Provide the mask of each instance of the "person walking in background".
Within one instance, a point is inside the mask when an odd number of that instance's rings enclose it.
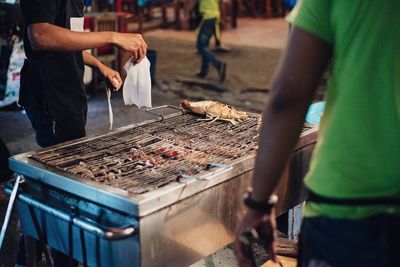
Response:
[[[320,124],[319,139],[314,152],[309,172],[304,180],[309,192],[299,242],[299,266],[336,267],[369,267],[376,266],[385,267],[400,266],[400,255],[397,250],[400,237],[400,76],[400,17],[398,12],[400,5],[398,0],[377,1],[373,0],[302,0],[298,15],[294,18],[287,48],[273,83],[270,101],[264,112],[252,184],[252,192],[247,195],[245,203],[249,208],[244,218],[237,228],[235,246],[235,252],[241,267],[252,266],[245,246],[246,236],[255,230],[260,234],[259,241],[265,245],[271,257],[275,260],[275,216],[272,202],[268,201],[276,186],[301,132],[306,112],[326,68],[332,63],[332,72],[328,86],[325,111]]]
[[[221,23],[217,22],[215,28],[213,35],[214,36],[215,44],[214,51],[216,52],[223,53],[227,53],[231,52],[231,49],[223,44],[222,41],[222,36],[220,28]],[[222,17],[221,20],[224,16],[224,10],[222,4],[222,0],[219,1],[220,7],[220,17]]]
[[[217,23],[219,23],[220,17],[220,9],[219,0],[200,0],[199,5],[199,10],[202,16],[202,20],[199,27],[197,37],[197,48],[202,58],[202,61],[200,71],[196,74],[200,78],[204,78],[207,76],[209,68],[209,64],[215,67],[218,73],[219,82],[224,82],[226,75],[226,69],[227,65],[219,60],[210,52],[209,47],[209,43],[211,38],[214,34],[215,31],[218,37],[220,35],[219,31],[217,27]]]
[[[214,36],[215,44],[214,51],[216,52],[223,53],[227,53],[231,52],[231,49],[222,43],[221,33],[220,30],[219,23],[217,23],[215,29],[213,36]]]

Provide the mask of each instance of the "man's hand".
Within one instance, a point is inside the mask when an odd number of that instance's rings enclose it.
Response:
[[[104,78],[108,79],[110,83],[114,88],[117,92],[119,90],[122,85],[122,80],[120,74],[116,71],[110,68],[105,65],[95,57],[86,51],[83,51],[82,56],[83,54],[84,63],[87,65],[92,67],[96,69],[101,73]]]
[[[122,80],[120,75],[119,72],[116,71],[102,64],[98,69],[99,71],[103,76],[104,77],[109,80],[110,83],[114,88],[117,91],[121,88],[122,84]]]
[[[276,239],[277,241],[276,227],[275,214],[273,209],[271,214],[263,214],[257,211],[249,209],[242,221],[240,225],[236,228],[236,238],[234,242],[234,248],[236,257],[238,261],[240,267],[252,267],[252,261],[246,253],[246,249],[243,247],[243,243],[239,241],[239,240],[243,233],[253,228],[256,229],[259,235],[257,241],[262,244],[265,248],[269,256],[272,260],[276,262]]]
[[[140,62],[146,55],[147,51],[147,45],[144,40],[142,36],[143,35],[138,34],[122,33],[114,33],[113,36],[113,44],[126,51],[131,52],[134,59],[134,64],[136,64]]]

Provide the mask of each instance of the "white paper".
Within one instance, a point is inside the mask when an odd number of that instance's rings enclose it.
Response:
[[[132,57],[128,60],[124,67],[127,73],[123,88],[123,97],[125,105],[130,105],[135,104],[138,108],[145,107],[152,107],[151,98],[151,84],[150,67],[150,63],[146,56],[139,64],[134,65],[132,62]]]
[[[84,18],[82,17],[71,17],[70,20],[70,27],[71,31],[82,32],[85,30],[83,28],[84,24]]]

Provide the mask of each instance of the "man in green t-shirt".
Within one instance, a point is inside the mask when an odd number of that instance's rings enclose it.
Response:
[[[377,1],[369,0],[303,0],[296,16],[292,19],[293,27],[287,48],[273,84],[270,103],[264,112],[258,151],[253,179],[253,190],[246,202],[249,209],[237,231],[238,238],[249,229],[257,228],[271,255],[275,259],[274,241],[275,223],[274,213],[267,200],[272,193],[288,160],[300,133],[308,106],[328,64],[332,63],[331,77],[328,86],[325,112],[320,125],[319,138],[305,183],[310,193],[304,216],[300,241],[300,266],[400,266],[400,255],[396,250],[400,234],[400,42],[400,0]],[[240,241],[236,241],[236,254],[241,266],[251,266]]]

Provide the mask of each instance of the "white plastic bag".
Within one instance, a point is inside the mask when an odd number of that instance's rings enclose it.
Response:
[[[127,73],[123,88],[123,97],[125,105],[130,105],[135,104],[138,108],[145,107],[152,107],[151,98],[151,84],[150,67],[150,63],[146,56],[139,64],[134,65],[131,57],[124,67]]]
[[[18,101],[19,96],[20,82],[20,73],[24,63],[25,58],[25,54],[22,40],[18,42],[14,43],[12,52],[7,73],[7,82],[5,92],[4,99],[0,101],[0,107],[8,105]]]

